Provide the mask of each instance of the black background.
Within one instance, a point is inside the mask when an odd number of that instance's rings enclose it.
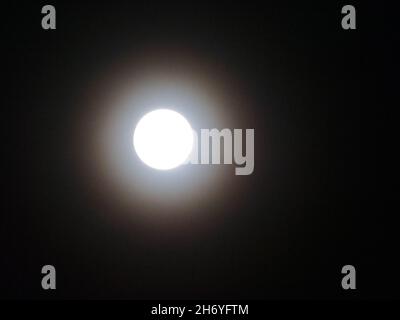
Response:
[[[8,298],[237,299],[321,298],[373,298],[398,297],[397,254],[395,210],[389,209],[390,187],[382,182],[380,174],[389,172],[382,160],[387,139],[383,141],[386,93],[394,88],[392,45],[395,39],[387,7],[377,11],[375,3],[354,4],[357,10],[357,30],[345,31],[340,26],[342,2],[315,3],[255,2],[144,3],[128,2],[69,2],[52,1],[57,11],[57,31],[44,31],[40,27],[42,2],[21,3],[5,8],[3,47],[4,62],[3,142],[5,146],[5,176],[1,218],[1,296]],[[116,204],[105,207],[83,189],[75,167],[87,146],[78,139],[71,140],[71,131],[82,106],[80,100],[86,85],[100,68],[119,58],[121,52],[140,50],[149,43],[163,46],[174,44],[203,55],[235,73],[251,103],[231,112],[246,116],[241,127],[254,127],[256,132],[256,169],[252,176],[231,178],[236,186],[226,186],[227,196],[216,205],[206,201],[197,205],[196,210],[223,216],[226,221],[211,221],[202,225],[202,233],[182,232],[179,226],[169,229],[130,223],[122,231],[102,217],[124,209]],[[52,263],[57,268],[57,291],[41,290],[41,266]],[[348,263],[357,268],[357,291],[344,291],[341,287],[341,267]]]

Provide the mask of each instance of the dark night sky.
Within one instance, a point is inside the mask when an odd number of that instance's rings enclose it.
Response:
[[[384,208],[383,188],[379,187],[379,139],[384,117],[381,87],[391,80],[386,68],[393,56],[390,52],[395,32],[383,32],[382,24],[384,12],[373,11],[374,3],[357,7],[357,31],[345,31],[340,27],[342,1],[332,1],[328,4],[301,2],[293,4],[270,1],[236,4],[229,2],[140,3],[111,1],[100,4],[95,2],[51,1],[57,11],[57,31],[45,31],[40,28],[42,2],[32,2],[8,9],[3,47],[7,78],[3,122],[7,153],[4,171],[10,182],[6,184],[1,216],[2,296],[21,298],[124,298],[132,299],[187,298],[258,298],[361,298],[398,296],[396,245],[391,211]],[[108,199],[104,182],[94,169],[84,176],[81,172],[87,163],[100,161],[90,139],[96,120],[87,115],[97,113],[96,103],[86,104],[96,93],[97,82],[129,59],[132,71],[148,54],[164,78],[174,74],[192,73],[206,65],[202,75],[218,83],[214,91],[223,91],[229,102],[220,112],[229,112],[230,118],[223,125],[233,128],[255,128],[255,172],[249,176],[234,176],[232,168],[214,167],[209,169],[225,177],[219,191],[212,195],[202,186],[203,197],[186,206],[171,208],[155,201],[149,208],[132,200],[128,205],[115,196]],[[55,265],[57,272],[57,291],[45,293],[40,286],[40,268],[47,263]],[[341,266],[352,263],[357,269],[357,291],[349,292],[340,289]],[[160,219],[128,219],[119,217],[148,215]],[[180,60],[181,55],[189,57],[190,63]],[[182,213],[172,219],[174,209]]]

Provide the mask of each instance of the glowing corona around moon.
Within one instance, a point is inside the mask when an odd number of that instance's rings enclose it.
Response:
[[[193,147],[193,131],[190,124],[182,115],[175,111],[168,109],[157,109],[146,114],[140,119],[135,129],[133,137],[133,142],[134,148],[139,158],[147,165],[155,169],[162,170],[167,170],[175,168],[182,164],[188,159]]]

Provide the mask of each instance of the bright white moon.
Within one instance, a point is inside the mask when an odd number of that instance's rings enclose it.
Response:
[[[133,144],[136,152],[139,157],[144,163],[153,168],[161,170],[167,170],[172,169],[184,163],[191,153],[193,145],[193,131],[188,121],[179,113],[169,109],[158,109],[144,115],[138,123],[135,129],[133,139]]]

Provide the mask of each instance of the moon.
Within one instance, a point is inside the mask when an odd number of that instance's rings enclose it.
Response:
[[[133,140],[134,148],[139,158],[147,165],[152,168],[160,170],[169,170],[177,167],[184,163],[188,158],[192,151],[194,138],[191,126],[184,116],[177,112],[170,109],[157,109],[144,115],[138,122],[134,131]]]

